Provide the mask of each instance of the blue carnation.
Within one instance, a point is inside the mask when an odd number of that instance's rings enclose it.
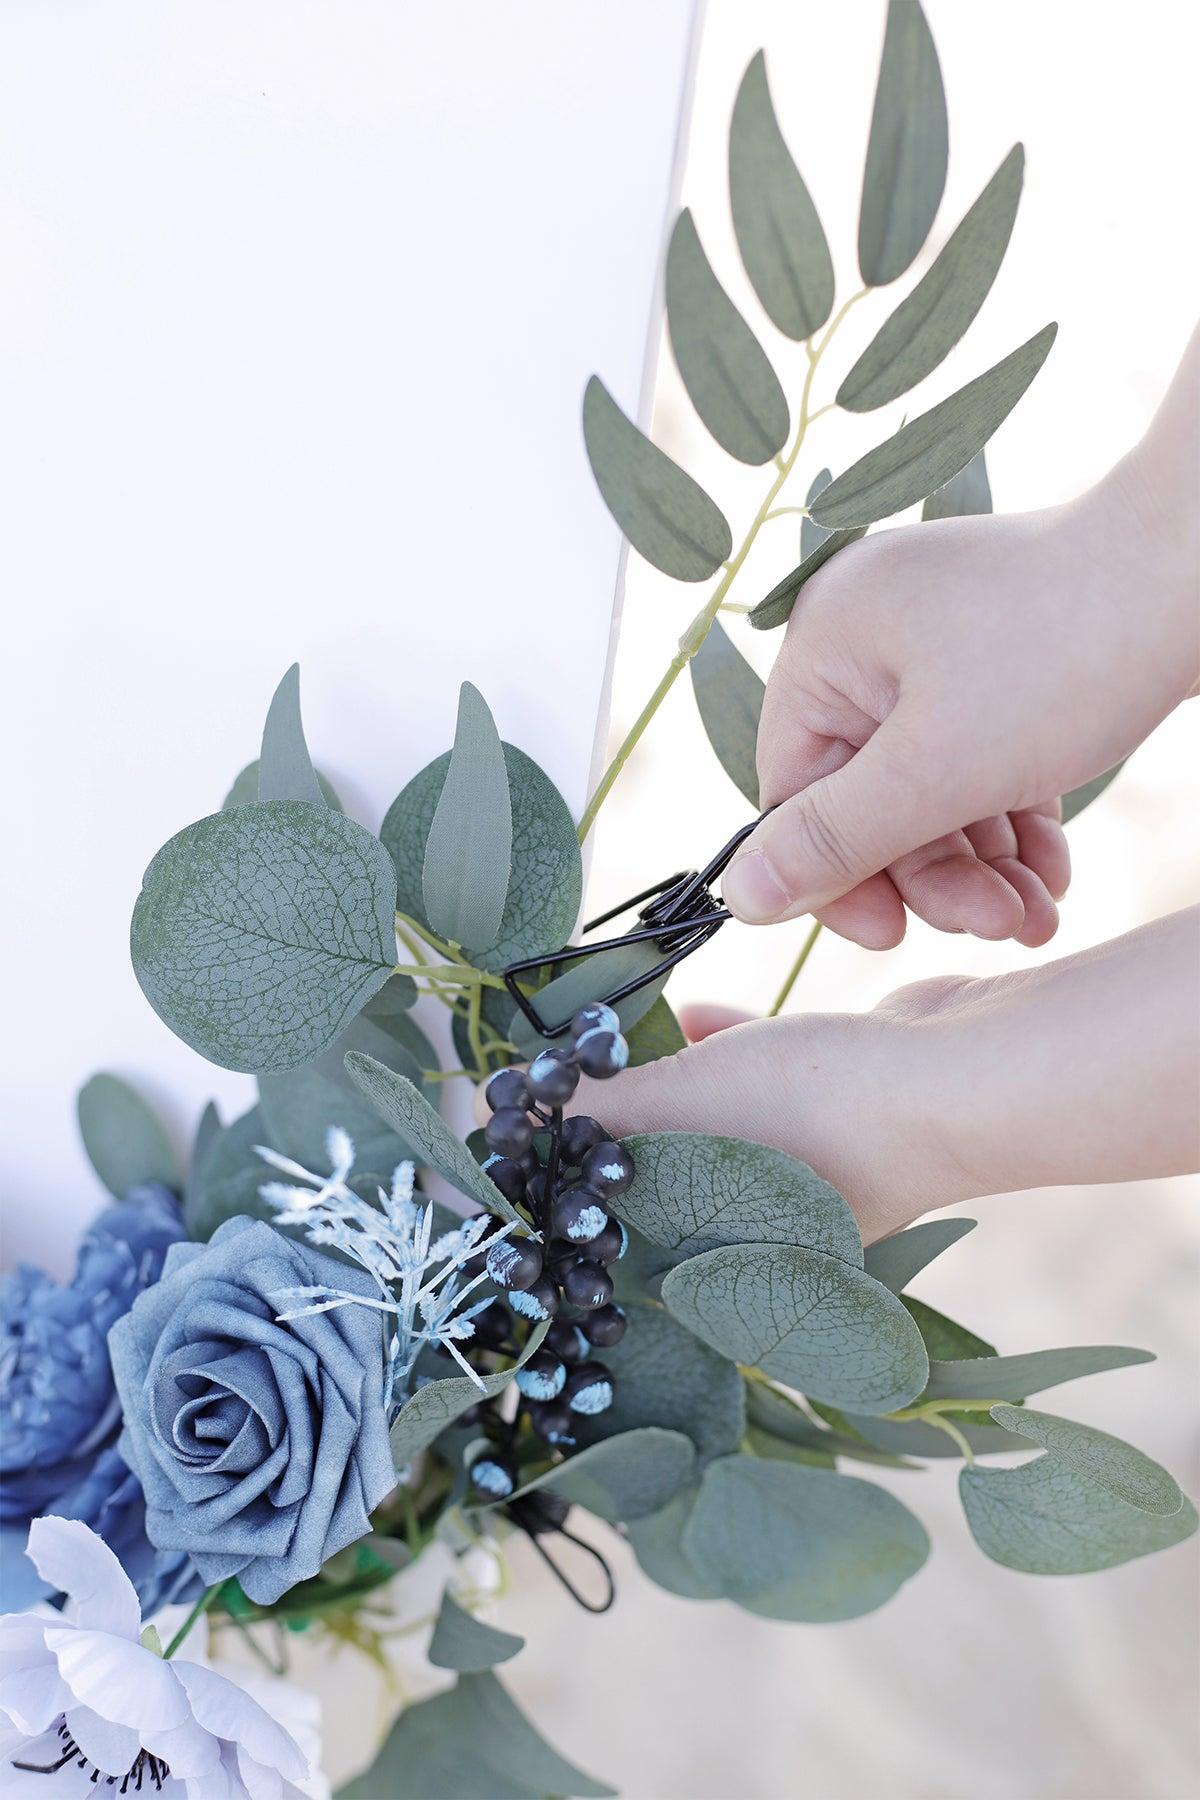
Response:
[[[74,1279],[65,1285],[27,1264],[0,1282],[0,1554],[5,1608],[23,1608],[48,1592],[23,1554],[30,1520],[48,1512],[87,1523],[112,1546],[135,1585],[145,1613],[199,1586],[189,1557],[157,1552],[145,1536],[142,1488],[116,1448],[122,1422],[106,1339],[109,1329],[160,1276],[168,1247],[185,1237],[178,1206],[168,1188],[149,1182],[103,1212],[81,1240]]]

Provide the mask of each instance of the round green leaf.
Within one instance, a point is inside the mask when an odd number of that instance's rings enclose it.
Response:
[[[1144,1511],[1083,1476],[1057,1456],[1048,1452],[1014,1469],[963,1468],[959,1477],[960,1497],[973,1538],[988,1557],[1010,1569],[1038,1575],[1071,1575],[1100,1571],[1177,1544],[1197,1531],[1197,1512],[1188,1500],[1169,1516]]]
[[[458,1604],[448,1588],[443,1593],[441,1606],[428,1650],[428,1660],[436,1667],[472,1673],[488,1669],[510,1660],[524,1647],[525,1640],[514,1634],[500,1630],[477,1618]]]
[[[886,32],[870,130],[860,214],[858,245],[860,271],[866,286],[887,285],[908,268],[924,245],[944,191],[948,158],[948,131],[945,96],[936,49],[918,0],[889,0]]]
[[[675,1016],[665,998],[659,996],[647,1011],[625,1034],[629,1052],[628,1068],[638,1067],[674,1054],[686,1046],[686,1040]]]
[[[696,1453],[692,1441],[682,1432],[644,1426],[620,1433],[581,1449],[519,1489],[518,1496],[543,1488],[552,1489],[564,1500],[580,1506],[613,1524],[631,1521],[656,1512],[696,1478]]]
[[[698,1487],[691,1487],[678,1494],[661,1510],[629,1525],[626,1535],[642,1570],[654,1583],[667,1591],[685,1598],[712,1600],[721,1598],[719,1591],[699,1575],[683,1553],[681,1539],[699,1491]]]
[[[844,1198],[805,1164],[780,1151],[742,1139],[696,1133],[668,1132],[634,1135],[626,1141],[637,1170],[631,1187],[615,1204],[621,1218],[656,1243],[690,1257],[728,1244],[776,1242],[822,1251],[861,1268],[864,1254],[856,1222]]]
[[[694,582],[708,579],[732,553],[732,539],[727,520],[699,485],[659,449],[623,414],[597,376],[589,380],[583,404],[583,426],[588,458],[603,499],[633,548],[654,566],[675,579]]]
[[[735,646],[716,619],[689,665],[694,694],[707,737],[722,767],[756,812],[760,809],[756,754],[757,735],[765,690],[764,683]]]
[[[1140,1511],[1166,1516],[1179,1512],[1184,1498],[1174,1478],[1164,1468],[1130,1444],[1090,1426],[1023,1407],[999,1405],[991,1409],[991,1416],[1002,1428],[1046,1448],[1084,1480],[1096,1484]]]
[[[975,456],[1023,396],[1047,357],[1058,327],[1051,323],[1007,357],[924,414],[906,424],[835,479],[813,505],[813,517],[821,524],[841,529],[868,525],[921,501],[943,485]]]
[[[724,1596],[765,1617],[816,1623],[854,1618],[879,1608],[924,1564],[930,1545],[921,1523],[890,1493],[864,1480],[785,1461],[738,1455],[717,1460],[706,1472],[682,1538],[683,1554],[702,1579]]]
[[[776,327],[797,342],[811,337],[828,319],[834,301],[834,273],[828,245],[811,197],[782,137],[769,90],[763,53],[759,51],[749,64],[739,89],[730,126],[729,175],[732,216],[742,261],[760,302]]]
[[[582,892],[582,863],[575,828],[564,800],[537,764],[513,745],[503,744],[512,821],[511,872],[498,934],[488,948],[470,945],[476,965],[494,974],[512,962],[560,949],[567,942],[577,920]],[[425,912],[422,878],[430,830],[447,777],[450,752],[436,759],[410,781],[387,811],[380,837],[395,866],[399,909],[427,926],[432,924]]]
[[[708,431],[728,453],[746,464],[759,465],[768,461],[783,447],[789,431],[789,412],[783,389],[763,349],[719,283],[699,239],[691,213],[684,208],[672,233],[666,264],[665,291],[669,333],[676,362],[691,401]]]
[[[1013,148],[946,243],[928,272],[889,318],[843,380],[836,397],[838,406],[857,412],[874,410],[908,391],[935,369],[968,329],[991,289],[1011,236],[1021,192],[1024,164],[1023,146]]]
[[[664,1277],[663,1301],[682,1325],[736,1363],[756,1366],[775,1379],[817,1399],[868,1414],[885,1414],[911,1403],[926,1385],[928,1361],[918,1328],[900,1302],[886,1288],[840,1258],[784,1244],[739,1244],[707,1252],[678,1266]]]
[[[77,1096],[77,1116],[84,1148],[100,1181],[120,1201],[132,1188],[143,1182],[158,1181],[177,1192],[184,1186],[180,1162],[159,1119],[130,1084],[109,1073],[97,1073],[87,1081]]]
[[[187,1044],[223,1067],[256,1073],[294,1068],[317,1057],[389,978],[394,962],[395,878],[388,855],[373,836],[340,813],[295,802],[275,801],[241,807],[202,819],[167,842],[146,872],[133,916],[130,945],[136,977],[155,1011]]]

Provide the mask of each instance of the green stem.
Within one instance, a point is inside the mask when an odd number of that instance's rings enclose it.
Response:
[[[581,844],[586,838],[603,803],[672,686],[700,648],[797,459],[811,421],[809,406],[813,377],[832,336],[853,305],[866,293],[866,288],[853,295],[835,315],[818,346],[807,345],[808,367],[801,395],[797,432],[787,456],[779,455],[773,460],[778,471],[736,554],[725,565],[725,573],[713,593],[681,638],[679,649],[606,770],[583,815],[577,832]]]
[[[767,1016],[773,1018],[779,1015],[790,996],[793,988],[822,930],[822,921],[815,920]]]
[[[211,1608],[225,1583],[221,1582],[211,1587],[198,1599],[181,1626],[168,1644],[163,1654],[164,1660],[169,1660],[184,1641],[199,1618]]]
[[[950,1419],[932,1413],[927,1422],[942,1431],[954,1441],[969,1466],[974,1466],[974,1454],[966,1437]]]

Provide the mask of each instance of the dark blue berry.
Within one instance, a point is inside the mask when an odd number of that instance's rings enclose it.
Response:
[[[571,1020],[570,1031],[572,1038],[576,1041],[590,1030],[601,1029],[619,1034],[621,1028],[619,1016],[612,1007],[602,1002],[594,1002],[585,1005],[576,1012]]]
[[[474,1328],[471,1343],[484,1348],[497,1348],[512,1337],[512,1319],[508,1309],[501,1301],[495,1300],[470,1321]]]
[[[487,1253],[485,1266],[488,1274],[498,1287],[507,1290],[524,1290],[530,1288],[542,1273],[543,1257],[539,1246],[528,1240],[514,1240],[510,1238],[493,1245]]]
[[[592,1417],[608,1409],[615,1394],[612,1373],[601,1363],[589,1360],[572,1370],[564,1387],[562,1397],[573,1412]]]
[[[635,1171],[634,1159],[623,1146],[611,1140],[607,1140],[589,1150],[584,1159],[582,1170],[584,1182],[606,1200],[611,1199],[626,1191],[633,1182]]]
[[[518,1481],[516,1463],[502,1450],[488,1449],[475,1458],[470,1467],[470,1479],[477,1491],[490,1500],[504,1500],[515,1491]]]
[[[494,1113],[485,1128],[485,1138],[490,1148],[505,1157],[518,1158],[531,1148],[534,1132],[532,1123],[523,1111],[514,1107],[501,1109]]]
[[[628,1234],[623,1224],[610,1216],[608,1223],[602,1232],[587,1244],[587,1255],[594,1260],[606,1266],[621,1259],[625,1254],[628,1247]]]
[[[585,1258],[566,1272],[562,1282],[563,1291],[568,1301],[580,1310],[589,1311],[607,1305],[613,1295],[613,1283],[606,1271],[597,1263]]]
[[[485,1087],[485,1099],[493,1112],[511,1107],[525,1112],[529,1108],[530,1096],[524,1071],[514,1068],[505,1068],[493,1075]]]
[[[567,1377],[566,1365],[544,1348],[540,1348],[517,1370],[515,1379],[518,1390],[529,1400],[546,1401],[556,1398],[562,1391]]]
[[[563,1191],[555,1201],[552,1213],[552,1224],[556,1235],[571,1244],[587,1244],[604,1230],[609,1221],[603,1203],[595,1192],[580,1184],[576,1184]]]
[[[562,1106],[572,1097],[579,1080],[579,1072],[571,1052],[558,1047],[551,1047],[540,1052],[529,1066],[526,1077],[529,1092],[535,1102],[543,1106],[552,1107]]]
[[[552,1446],[573,1445],[575,1441],[575,1418],[570,1409],[560,1398],[549,1402],[532,1404],[527,1408],[533,1430],[544,1442]]]
[[[509,1305],[513,1313],[525,1320],[536,1324],[553,1317],[559,1306],[559,1288],[549,1276],[543,1274],[527,1289],[510,1292]]]
[[[593,1079],[605,1080],[621,1072],[628,1065],[629,1051],[627,1042],[620,1033],[596,1028],[584,1033],[577,1041],[575,1054],[582,1073]]]
[[[515,1205],[525,1198],[527,1182],[526,1175],[517,1161],[493,1152],[482,1165],[483,1170],[508,1200]]]
[[[618,1343],[624,1337],[627,1327],[626,1314],[618,1304],[611,1303],[586,1315],[581,1322],[580,1329],[591,1344],[599,1348],[610,1348]]]
[[[561,1133],[560,1150],[562,1161],[572,1167],[579,1167],[588,1150],[597,1144],[606,1140],[608,1134],[598,1121],[588,1115],[577,1115],[564,1120]]]
[[[582,1360],[588,1353],[589,1345],[578,1327],[570,1321],[556,1319],[548,1330],[544,1343],[564,1364],[573,1365]]]

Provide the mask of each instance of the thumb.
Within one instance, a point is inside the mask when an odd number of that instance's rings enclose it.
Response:
[[[946,815],[946,783],[931,782],[910,747],[907,732],[896,728],[896,711],[840,769],[810,784],[769,812],[732,861],[722,883],[723,898],[733,914],[751,925],[774,922],[821,910],[902,856],[962,823]]]

